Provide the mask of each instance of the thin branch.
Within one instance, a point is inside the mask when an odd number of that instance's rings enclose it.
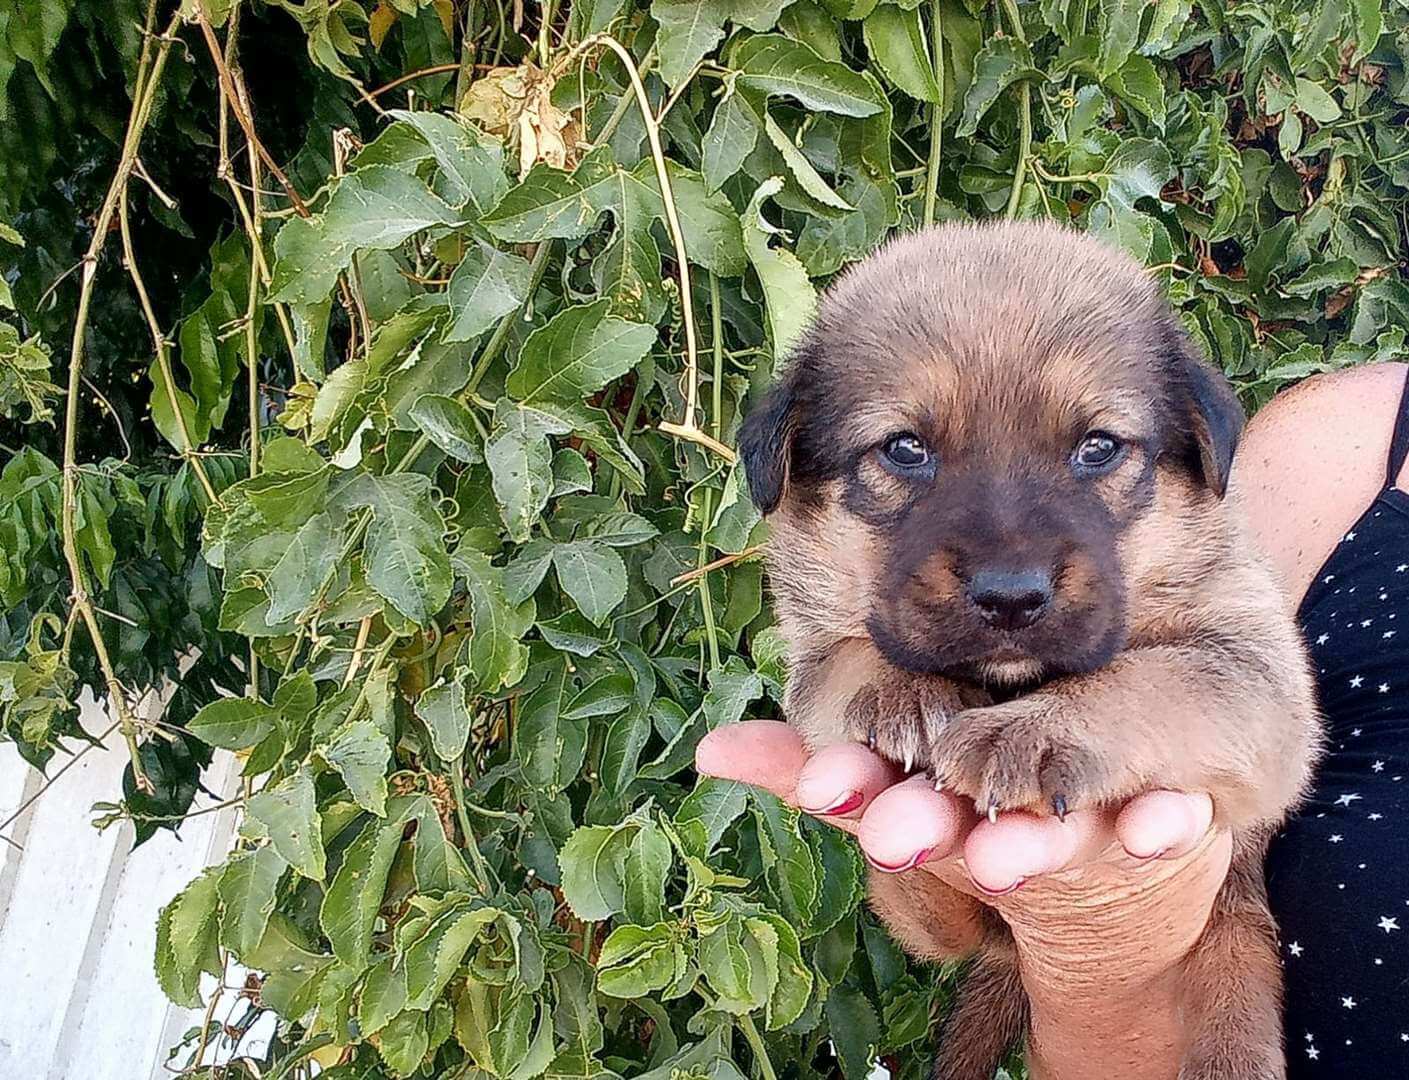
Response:
[[[201,461],[192,454],[196,447],[178,397],[170,361],[168,340],[162,331],[138,266],[129,226],[127,186],[124,184],[119,196],[118,220],[125,262],[153,341],[157,362],[162,375],[166,397],[181,439],[180,451],[182,458],[190,464],[211,504],[219,504],[220,500]]]
[[[101,745],[112,732],[120,726],[120,721],[114,721],[93,742],[89,742],[62,766],[31,796],[20,804],[4,821],[0,821],[0,831],[7,829],[11,825],[32,806],[40,800],[59,780],[63,775],[77,764],[89,753]],[[7,836],[0,837],[18,849],[23,850],[19,844]]]
[[[91,600],[76,536],[78,489],[77,440],[85,339],[99,258],[109,236],[114,215],[134,167],[141,136],[147,124],[180,19],[179,11],[173,18],[154,51],[150,31],[155,16],[156,0],[149,0],[147,28],[120,160],[95,220],[92,239],[85,254],[69,362],[68,393],[65,418],[61,516],[62,544],[72,586],[72,601],[86,627],[129,753],[135,786],[148,794],[154,789],[141,763],[137,724],[109,654]]]

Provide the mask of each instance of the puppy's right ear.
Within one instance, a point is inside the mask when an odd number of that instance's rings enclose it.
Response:
[[[739,440],[740,452],[753,502],[764,515],[772,513],[780,503],[788,480],[796,422],[797,405],[796,376],[790,373],[772,387],[746,417],[740,431]]]

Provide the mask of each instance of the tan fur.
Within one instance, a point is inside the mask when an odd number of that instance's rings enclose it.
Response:
[[[1189,408],[1184,377],[1200,381],[1181,334],[1139,266],[1088,239],[1049,226],[1011,225],[985,228],[949,226],[897,241],[843,277],[825,299],[802,358],[816,408],[828,408],[825,436],[807,442],[807,417],[789,416],[749,462],[751,482],[773,452],[794,455],[780,466],[788,480],[771,520],[770,574],[793,665],[787,711],[812,746],[864,738],[898,762],[914,758],[983,811],[1115,804],[1154,787],[1212,793],[1218,823],[1236,831],[1236,860],[1204,937],[1187,964],[1187,1008],[1194,1033],[1181,1080],[1281,1080],[1280,970],[1260,870],[1267,837],[1308,784],[1320,739],[1310,676],[1290,604],[1248,542],[1235,504],[1221,497],[1231,445],[1216,407]],[[1024,1029],[1026,1012],[1007,931],[978,904],[922,872],[872,878],[872,905],[909,951],[925,960],[977,952],[976,973],[944,1031],[935,1080],[988,1080],[1005,1046]],[[1119,637],[1118,647],[1096,667],[1062,667],[1061,643],[968,656],[961,676],[928,661],[963,624],[965,566],[990,551],[1017,564],[1056,560],[1054,618],[1071,619],[1071,639]],[[927,489],[887,468],[875,447],[902,431],[924,432],[960,505],[924,503]],[[1129,442],[1118,466],[1083,487],[1071,480],[1065,450],[1087,430],[1108,431]],[[968,554],[942,541],[969,510],[994,539]],[[1087,536],[1115,535],[1109,552],[1097,542],[1056,543],[1052,536]],[[937,515],[933,551],[917,512]],[[902,670],[892,654],[902,646],[918,656]],[[810,446],[830,464],[797,458]],[[878,619],[900,646],[876,638]]]

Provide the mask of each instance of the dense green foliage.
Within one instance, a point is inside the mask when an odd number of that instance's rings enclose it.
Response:
[[[249,994],[192,1035],[178,1062],[219,1043],[236,1061],[201,1076],[292,1076],[320,1061],[330,1077],[775,1077],[864,1076],[878,1053],[907,1080],[923,1075],[928,1028],[947,1002],[948,980],[909,965],[859,905],[864,875],[851,842],[757,793],[692,775],[693,746],[709,728],[777,711],[784,675],[755,550],[763,531],[729,449],[742,412],[808,317],[817,288],[896,229],[984,215],[1049,216],[1101,233],[1151,266],[1197,339],[1256,407],[1284,383],[1324,369],[1408,355],[1409,295],[1402,268],[1409,183],[1409,5],[1403,0],[1288,0],[1243,4],[1101,0],[617,0],[539,5],[477,0],[161,0],[0,0],[0,733],[38,768],[80,747],[75,688],[105,683],[125,700],[172,679],[170,705],[155,724],[117,710],[138,764],[102,822],[131,818],[140,841],[213,804],[199,780],[216,747],[242,755],[240,846],[161,911],[155,973],[173,1000],[196,1005],[202,976],[235,960],[261,973]],[[240,1038],[269,1010],[281,1019],[268,1059],[247,1059]],[[651,122],[632,88],[639,68]]]

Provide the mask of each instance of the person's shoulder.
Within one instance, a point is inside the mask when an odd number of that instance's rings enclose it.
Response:
[[[1251,419],[1235,457],[1230,486],[1245,507],[1255,538],[1273,558],[1293,595],[1299,595],[1325,557],[1383,487],[1392,431],[1408,368],[1402,364],[1378,364],[1344,369],[1315,376],[1281,393]]]

